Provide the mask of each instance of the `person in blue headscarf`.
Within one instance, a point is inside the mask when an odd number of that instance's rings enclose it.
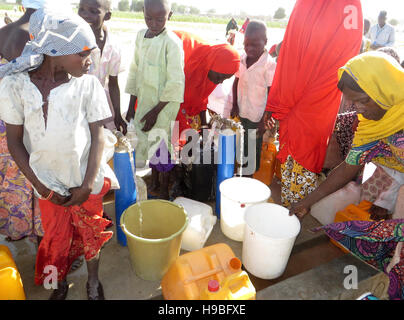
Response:
[[[86,74],[91,64],[90,52],[97,47],[94,35],[90,27],[82,18],[69,12],[59,14],[52,11],[40,9],[31,15],[29,32],[30,40],[19,57],[0,67],[0,119],[6,123],[8,145],[12,156],[20,169],[33,186],[39,200],[42,222],[45,233],[38,250],[35,274],[35,283],[41,286],[48,277],[56,274],[58,283],[50,298],[59,300],[66,298],[68,290],[66,277],[74,260],[83,253],[87,262],[88,275],[87,294],[90,300],[104,299],[103,289],[98,277],[99,254],[102,246],[112,237],[112,232],[103,231],[110,221],[102,218],[103,209],[102,198],[109,191],[113,174],[102,160],[104,143],[103,126],[112,116],[103,88],[96,77]]]

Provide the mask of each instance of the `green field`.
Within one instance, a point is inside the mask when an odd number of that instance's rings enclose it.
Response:
[[[15,5],[12,4],[0,3],[0,10],[13,10],[13,9]]]
[[[174,22],[204,23],[217,24],[227,24],[230,18],[228,17],[203,16],[197,15],[192,15],[174,14],[171,20]],[[128,19],[143,20],[144,18],[142,12],[131,12],[113,11],[113,17],[116,19]],[[267,26],[270,28],[286,28],[286,22],[276,21],[270,21],[272,22],[267,22]],[[0,10],[13,10],[15,5],[12,4],[0,3]],[[240,19],[237,19],[237,24],[241,27],[244,21]]]

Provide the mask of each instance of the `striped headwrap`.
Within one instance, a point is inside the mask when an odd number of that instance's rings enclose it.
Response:
[[[40,9],[31,14],[29,31],[30,35],[30,41],[28,41],[20,57],[13,60],[11,62],[0,67],[0,78],[15,73],[33,70],[39,67],[42,63],[44,59],[44,55],[53,56],[62,56],[75,54],[98,47],[93,33],[89,25],[82,18],[75,14],[71,13],[56,13],[47,9]]]

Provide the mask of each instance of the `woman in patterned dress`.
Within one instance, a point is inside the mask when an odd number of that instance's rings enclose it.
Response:
[[[38,203],[35,199],[32,187],[30,183],[18,168],[11,156],[8,149],[6,134],[6,127],[4,122],[0,120],[0,234],[5,235],[8,240],[18,240],[28,236],[33,239],[36,237],[42,238],[43,234]],[[0,29],[0,65],[5,64],[20,55],[26,43],[29,39],[28,26],[30,17],[34,13],[36,9],[41,8],[44,4],[43,0],[30,1],[24,0],[23,4],[26,10],[23,16],[18,20]]]

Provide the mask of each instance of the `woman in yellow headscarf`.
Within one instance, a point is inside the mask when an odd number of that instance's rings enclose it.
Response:
[[[376,173],[384,175],[389,182],[388,189],[383,190],[383,195],[380,199],[376,198],[372,209],[372,218],[378,218],[381,214],[384,218],[388,212],[393,212],[399,189],[404,183],[404,70],[395,59],[382,52],[366,52],[352,59],[343,67],[339,71],[339,80],[338,87],[343,93],[345,98],[355,103],[360,122],[354,138],[352,147],[345,161],[341,163],[317,189],[303,200],[293,206],[290,212],[301,218],[309,212],[311,206],[323,198],[345,186],[349,182],[356,178],[366,163],[373,162],[378,168]]]
[[[378,193],[371,209],[371,218],[378,221],[352,221],[328,225],[317,229],[325,231],[327,235],[349,250],[352,254],[388,275],[390,280],[388,291],[390,299],[404,300],[404,210],[397,200],[400,188],[404,191],[404,70],[395,59],[382,52],[368,52],[355,57],[339,70],[339,79],[338,87],[343,93],[345,98],[355,103],[360,122],[354,138],[352,147],[345,161],[339,165],[319,187],[306,198],[292,207],[290,213],[302,218],[310,211],[310,207],[321,199],[343,187],[351,180],[355,179],[366,163],[372,162],[378,166],[374,175],[384,187]],[[362,198],[365,191],[366,181],[362,188]],[[393,213],[392,220],[386,213]]]

